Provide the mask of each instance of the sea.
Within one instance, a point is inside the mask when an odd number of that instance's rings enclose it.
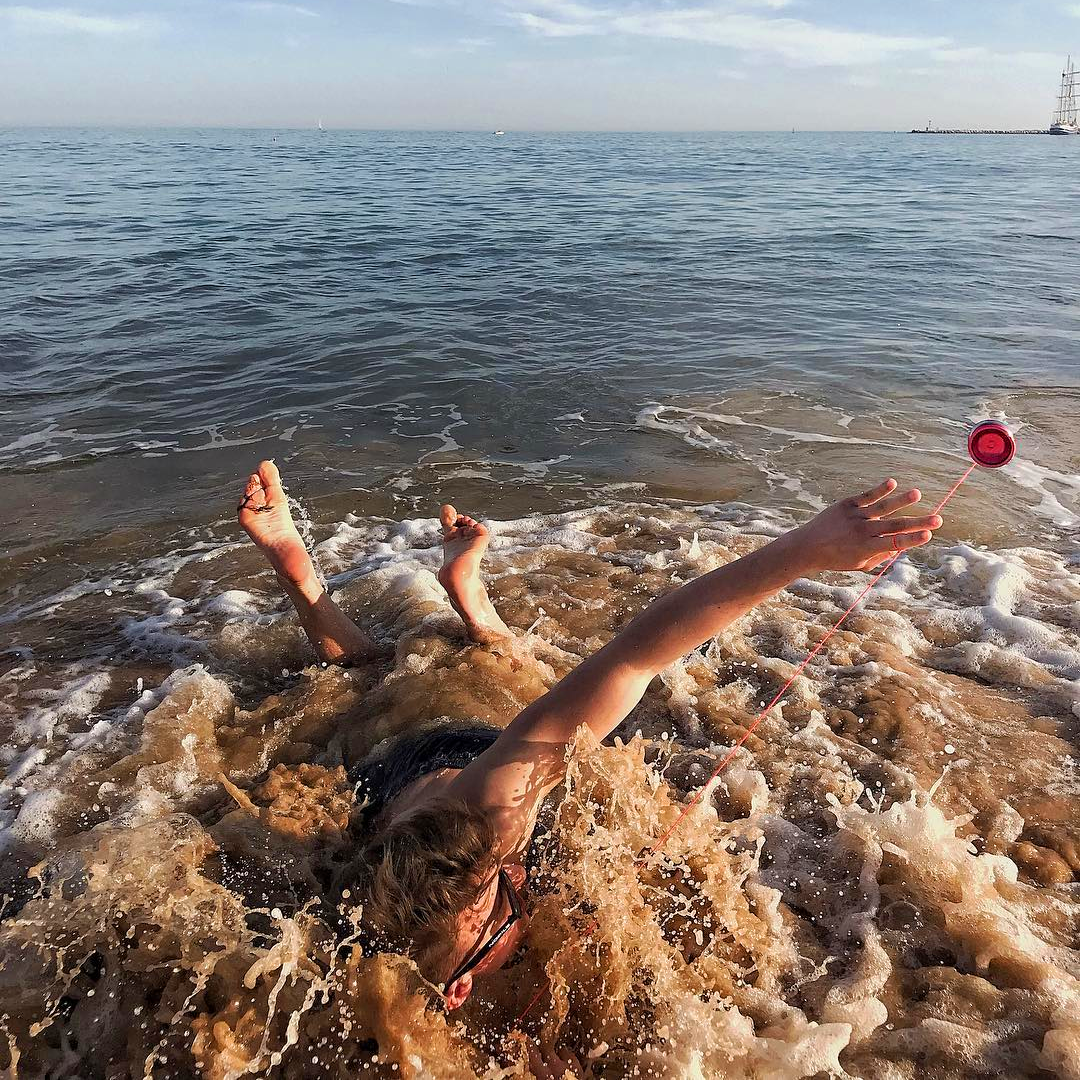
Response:
[[[0,1068],[13,1077],[507,1077],[536,1075],[535,1046],[591,1078],[1080,1078],[1080,139],[883,133],[535,133],[240,130],[1,129],[0,143]],[[576,741],[535,880],[526,948],[450,1015],[411,962],[368,941],[346,871],[358,843],[348,767],[383,738],[439,716],[507,723],[660,594],[749,552],[843,497],[892,476],[935,505],[966,470],[969,427],[988,417],[1008,424],[1019,447],[1010,465],[973,471],[949,502],[934,542],[899,559],[756,729],[658,855],[639,860],[867,582],[856,572],[798,581],[661,674],[611,741]],[[265,457],[276,460],[318,568],[342,606],[385,647],[380,658],[347,669],[317,664],[269,568],[235,524],[245,477]],[[446,500],[490,525],[487,586],[516,640],[503,648],[470,645],[439,586],[438,505]]]

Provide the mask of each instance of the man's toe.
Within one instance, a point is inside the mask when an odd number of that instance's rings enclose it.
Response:
[[[258,473],[268,498],[275,502],[278,495],[283,495],[280,473],[275,463],[271,460],[265,460],[260,463]]]
[[[258,473],[252,473],[248,478],[240,505],[237,510],[241,511],[261,508],[265,503],[263,481]]]

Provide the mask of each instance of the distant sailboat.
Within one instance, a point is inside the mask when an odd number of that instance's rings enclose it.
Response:
[[[317,129],[321,132],[325,131],[321,117],[317,123]]]
[[[1049,128],[1050,135],[1075,135],[1080,133],[1077,121],[1076,82],[1078,74],[1069,55],[1062,77],[1061,85],[1057,100],[1057,106]]]

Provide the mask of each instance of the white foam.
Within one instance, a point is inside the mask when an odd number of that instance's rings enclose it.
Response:
[[[969,464],[967,456],[957,450],[911,442],[899,443],[885,439],[866,439],[830,431],[796,430],[702,407],[687,407],[653,402],[642,407],[635,418],[634,427],[675,437],[692,447],[723,455],[730,455],[755,468],[773,484],[791,491],[808,504],[820,509],[826,505],[805,489],[806,477],[786,476],[768,462],[776,450],[797,444],[824,444],[873,447],[894,450],[905,455],[920,454],[942,457]],[[1056,470],[1020,455],[997,473],[1022,489],[1026,497],[1037,496],[1032,511],[1060,528],[1073,529],[1080,523],[1080,476]],[[716,428],[723,432],[749,430],[763,433],[757,443],[768,448],[770,453],[746,450],[735,437],[718,434]],[[851,417],[843,417],[837,425],[847,430]],[[1015,431],[1024,426],[1016,421],[1008,421]]]
[[[1007,474],[1018,483],[1038,494],[1040,500],[1034,507],[1034,512],[1046,517],[1058,525],[1070,529],[1080,525],[1080,515],[1067,507],[1059,500],[1064,492],[1055,493],[1050,485],[1066,489],[1074,499],[1080,496],[1080,476],[1055,471],[1023,458],[1015,458],[1006,468]]]
[[[248,591],[236,589],[229,589],[214,597],[203,606],[202,610],[204,614],[232,618],[240,618],[259,614],[261,610],[259,599],[256,595]]]
[[[56,826],[56,817],[66,800],[66,795],[58,788],[49,788],[29,793],[23,801],[19,811],[10,827],[11,834],[20,840],[46,844],[51,843]]]
[[[882,447],[910,452],[916,452],[941,455],[954,458],[961,457],[956,452],[932,447],[922,447],[820,432],[796,430],[750,421],[733,414],[725,414],[699,409],[690,409],[656,403],[650,403],[641,409],[635,419],[635,426],[647,429],[678,432],[682,431],[679,421],[665,420],[666,416],[684,417],[691,418],[683,423],[700,430],[698,420],[725,426],[756,429],[774,436],[783,436],[795,442],[818,443]],[[701,436],[707,441],[723,442],[703,431]]]
[[[57,732],[58,726],[63,727],[90,714],[111,684],[111,675],[106,671],[96,670],[86,671],[76,664],[69,669],[68,680],[55,691],[44,692],[39,695],[47,698],[47,703],[28,711],[18,722],[15,729],[17,738],[42,742],[49,741]]]

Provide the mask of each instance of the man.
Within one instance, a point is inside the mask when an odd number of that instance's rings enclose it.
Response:
[[[916,489],[899,494],[891,479],[862,494],[838,502],[807,523],[746,556],[701,577],[656,600],[610,642],[522,712],[505,729],[437,722],[386,742],[359,766],[358,793],[370,800],[362,891],[366,917],[392,944],[413,956],[424,975],[442,985],[448,1008],[457,1008],[469,997],[475,980],[503,965],[519,943],[527,920],[521,890],[537,813],[545,796],[564,778],[566,747],[583,724],[600,740],[608,736],[639,702],[651,680],[669,665],[721,632],[732,622],[794,581],[830,570],[870,570],[894,553],[926,544],[942,522],[940,516],[897,516],[922,498]],[[335,604],[321,585],[292,519],[276,465],[266,460],[249,479],[238,512],[240,524],[271,563],[319,657],[330,663],[347,663],[375,656],[374,644]],[[512,634],[493,607],[478,572],[490,537],[485,526],[445,505],[441,510],[445,560],[438,577],[473,641],[489,644]]]

